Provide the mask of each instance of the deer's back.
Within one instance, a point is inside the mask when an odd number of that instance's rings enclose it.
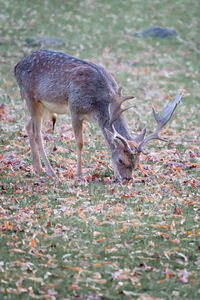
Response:
[[[110,96],[117,91],[117,84],[110,74],[102,67],[92,63],[82,60],[80,60],[63,53],[44,50],[39,50],[24,58],[15,66],[15,75],[22,93],[28,93],[34,100],[39,101],[60,104],[66,104],[68,101],[73,109],[79,110],[87,112],[95,109],[108,107]]]

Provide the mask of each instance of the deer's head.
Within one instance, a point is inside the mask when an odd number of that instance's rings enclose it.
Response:
[[[137,167],[139,162],[139,158],[141,153],[146,154],[143,149],[144,145],[148,142],[154,139],[166,141],[160,137],[159,133],[172,116],[175,109],[177,105],[180,101],[182,97],[182,93],[173,101],[169,104],[164,107],[163,111],[161,116],[153,110],[154,117],[157,123],[156,129],[153,133],[146,137],[145,138],[146,128],[138,135],[130,140],[127,139],[115,130],[114,123],[120,116],[124,111],[131,107],[121,108],[122,103],[129,99],[135,98],[132,96],[127,96],[125,97],[121,95],[122,88],[119,88],[118,93],[113,97],[111,99],[109,107],[110,122],[110,126],[111,130],[105,129],[108,138],[113,145],[111,153],[114,171],[117,178],[121,180],[126,179],[132,179],[132,173]]]

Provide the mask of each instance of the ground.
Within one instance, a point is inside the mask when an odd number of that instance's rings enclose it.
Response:
[[[190,299],[200,299],[199,281],[200,273],[200,242],[199,235],[200,213],[199,192],[200,181],[199,168],[199,129],[200,87],[199,78],[200,62],[199,22],[200,8],[195,0],[162,1],[158,0],[100,1],[95,0],[69,1],[7,1],[0,0],[0,169],[1,175],[0,194],[0,299]],[[45,124],[43,132],[46,152],[58,176],[57,180],[35,173],[31,165],[30,147],[25,126],[28,116],[27,109],[21,99],[13,73],[13,69],[18,60],[39,48],[52,49],[104,65],[114,76],[126,95],[134,94],[136,98],[133,103],[134,107],[125,113],[133,135],[145,127],[149,133],[155,128],[151,107],[159,111],[183,90],[185,95],[173,118],[161,134],[170,142],[152,142],[146,148],[148,156],[142,155],[138,169],[134,174],[132,183],[114,183],[109,153],[99,129],[92,124],[84,124],[84,180],[78,182],[74,177],[76,162],[76,148],[69,115],[59,116],[53,134],[50,121]],[[137,33],[154,26],[175,29],[179,35],[165,40],[149,37],[145,38],[137,37]]]

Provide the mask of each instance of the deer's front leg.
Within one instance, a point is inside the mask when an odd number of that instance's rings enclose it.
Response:
[[[72,125],[75,136],[77,149],[77,164],[76,175],[77,177],[81,177],[82,175],[82,154],[83,142],[82,125],[83,121],[79,119],[77,115],[73,115],[72,113]]]

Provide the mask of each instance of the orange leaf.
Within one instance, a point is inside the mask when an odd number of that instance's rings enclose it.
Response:
[[[182,168],[181,167],[177,167],[173,169],[176,171],[177,171],[177,172],[182,170]]]
[[[98,263],[94,264],[94,267],[101,267],[102,265],[102,263]]]
[[[173,220],[172,223],[170,227],[172,233],[175,234],[176,233],[175,222]]]
[[[180,207],[175,207],[174,210],[174,214],[178,215],[182,215],[182,211]]]
[[[48,210],[45,216],[45,218],[49,219],[47,218],[49,218],[51,214],[51,210]]]
[[[124,194],[123,192],[121,195],[121,197],[126,199],[127,198],[133,197],[132,196]]]
[[[6,220],[4,220],[4,225],[7,230],[10,230],[10,226],[8,221]]]
[[[83,218],[86,224],[88,223],[86,216],[82,213],[82,210],[81,212],[77,206],[76,209],[76,210],[79,216],[79,217]]]
[[[160,227],[164,228],[168,228],[171,226],[167,224],[154,224],[150,226],[159,228]]]
[[[162,283],[166,281],[165,279],[161,279],[163,280],[159,280],[158,283]]]
[[[0,114],[5,115],[3,114],[7,114],[6,113],[4,108],[0,108]]]
[[[169,234],[162,232],[158,232],[158,235],[163,238],[169,238]]]
[[[106,240],[105,236],[104,238],[97,239],[96,241],[98,242],[102,242]]]
[[[36,243],[34,239],[32,237],[31,242],[31,247],[34,248],[35,248],[37,244]]]
[[[74,290],[77,290],[78,288],[78,286],[73,285],[70,287]]]
[[[95,282],[100,284],[104,284],[108,281],[105,279],[93,279]]]
[[[91,159],[96,162],[98,162],[98,159],[96,157],[92,156],[91,155]]]
[[[194,236],[198,235],[199,231],[200,230],[196,229],[192,232],[193,231],[188,231],[187,234],[190,235]]]
[[[71,270],[80,272],[82,269],[81,267],[70,267]]]
[[[166,132],[167,132],[169,127],[167,127],[163,129],[160,133],[161,135]]]
[[[169,240],[171,241],[169,242],[180,243],[180,239],[179,241],[176,237],[176,239]]]
[[[174,272],[169,270],[170,271],[167,271],[165,275],[166,275],[166,279],[168,279],[173,276],[175,276],[175,273]]]

